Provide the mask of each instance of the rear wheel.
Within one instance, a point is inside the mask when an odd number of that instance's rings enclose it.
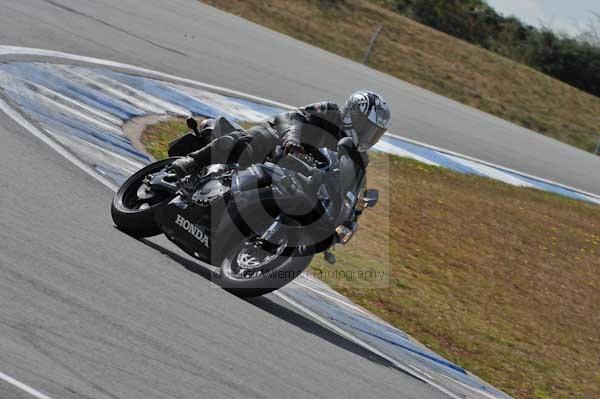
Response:
[[[156,222],[154,216],[155,209],[167,203],[173,198],[173,194],[165,191],[161,191],[151,190],[145,181],[148,175],[159,172],[172,163],[176,158],[169,158],[148,165],[137,172],[126,180],[121,186],[114,197],[111,208],[111,215],[116,226],[121,230],[135,237],[150,237],[163,233]]]
[[[263,295],[278,289],[289,283],[304,271],[312,259],[312,255],[305,255],[301,234],[296,231],[289,231],[277,239],[271,239],[272,243],[267,250],[262,247],[258,237],[252,237],[241,241],[227,249],[221,264],[221,272],[219,276],[219,284],[226,290],[238,296],[245,297],[253,297]]]

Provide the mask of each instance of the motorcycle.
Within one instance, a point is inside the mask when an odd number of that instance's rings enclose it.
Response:
[[[364,210],[375,206],[378,200],[378,191],[364,189],[366,181],[364,168],[354,168],[357,154],[351,139],[341,139],[336,146],[310,146],[303,155],[284,155],[280,147],[265,162],[242,168],[237,164],[213,164],[196,173],[181,179],[168,168],[177,159],[207,144],[213,138],[241,128],[220,116],[208,137],[200,132],[194,119],[188,119],[188,126],[193,131],[169,143],[169,158],[149,164],[127,179],[118,190],[112,202],[111,212],[114,223],[121,230],[135,237],[149,237],[162,234],[189,255],[216,268],[213,280],[226,290],[236,295],[244,297],[259,296],[280,288],[301,274],[307,267],[315,254],[323,252],[328,263],[335,263],[335,256],[329,251],[338,244],[347,244],[357,230],[357,220]]]

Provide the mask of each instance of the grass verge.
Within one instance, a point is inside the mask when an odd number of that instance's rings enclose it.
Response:
[[[203,0],[206,3],[259,24],[353,60],[361,62],[372,34],[380,23],[384,25],[384,29],[375,46],[369,66],[419,86],[585,150],[593,151],[600,137],[600,99],[570,86],[528,67],[415,22],[385,7],[382,0],[348,0],[333,2],[310,0]]]
[[[381,190],[381,203],[362,217],[359,232],[349,245],[336,250],[338,262],[333,268],[317,256],[311,265],[313,273],[355,302],[412,335],[435,351],[468,369],[516,398],[596,398],[600,397],[600,230],[600,207],[536,190],[514,187],[491,179],[463,174],[380,153],[373,153],[369,173],[369,186]],[[159,159],[166,157],[166,143],[186,131],[184,120],[174,119],[146,128],[141,140],[152,155]],[[331,273],[371,269],[387,273],[384,287],[374,281],[333,277]]]

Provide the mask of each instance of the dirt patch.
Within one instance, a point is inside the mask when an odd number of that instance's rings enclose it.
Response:
[[[141,140],[142,134],[148,126],[155,125],[168,120],[172,119],[172,117],[167,115],[148,115],[150,116],[136,117],[129,120],[122,127],[123,132],[137,150],[150,157],[156,159],[153,154],[151,154]]]

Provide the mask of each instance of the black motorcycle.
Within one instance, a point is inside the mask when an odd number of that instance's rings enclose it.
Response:
[[[213,280],[225,289],[239,296],[259,296],[275,290],[290,282],[304,271],[315,254],[323,252],[328,263],[335,263],[335,258],[329,250],[337,244],[346,244],[357,230],[357,219],[364,209],[375,206],[378,199],[378,191],[364,189],[366,181],[364,168],[356,168],[356,160],[362,155],[355,151],[351,139],[342,139],[333,146],[309,145],[304,155],[284,155],[280,148],[264,162],[241,169],[238,164],[212,164],[196,174],[180,179],[168,169],[175,159],[201,147],[213,138],[239,128],[223,118],[218,118],[210,137],[204,137],[198,132],[196,120],[188,119],[188,126],[194,131],[169,143],[169,158],[152,163],[128,178],[118,190],[112,202],[111,213],[116,226],[121,230],[135,237],[148,237],[162,234],[192,257],[217,268]]]

